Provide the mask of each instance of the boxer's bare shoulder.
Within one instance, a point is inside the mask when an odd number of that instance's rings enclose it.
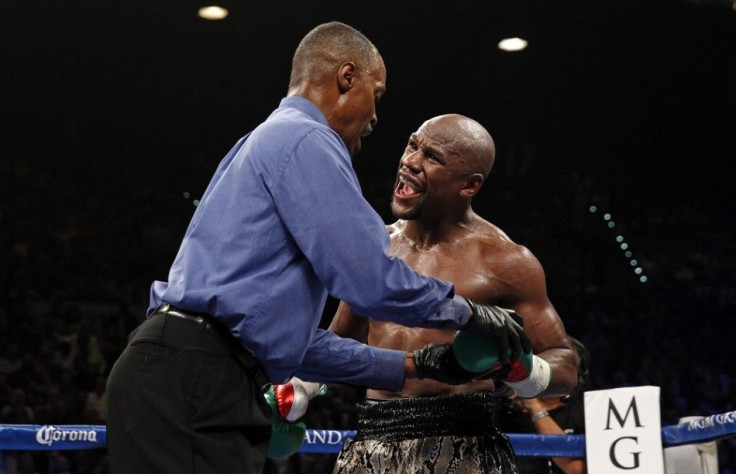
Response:
[[[470,222],[444,233],[434,241],[416,241],[406,231],[408,222],[399,220],[387,227],[391,240],[390,253],[404,260],[419,272],[437,278],[454,282],[457,293],[487,304],[502,304],[504,299],[518,292],[527,278],[539,279],[543,277],[542,268],[535,256],[524,246],[513,241],[502,229],[475,214]]]

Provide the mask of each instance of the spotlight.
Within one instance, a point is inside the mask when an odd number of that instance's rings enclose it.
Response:
[[[498,43],[498,48],[504,51],[511,52],[517,52],[522,50],[526,48],[528,44],[526,40],[516,37],[511,38],[507,38],[502,40]]]
[[[208,20],[221,20],[227,17],[229,13],[228,10],[219,6],[212,5],[203,7],[198,10],[198,17]]]

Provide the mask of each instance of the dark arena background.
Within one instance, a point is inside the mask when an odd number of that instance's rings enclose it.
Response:
[[[497,164],[473,208],[534,252],[545,268],[550,297],[570,333],[585,343],[594,358],[588,390],[644,384],[661,386],[662,425],[677,423],[678,417],[734,411],[734,315],[736,311],[736,172],[736,11],[729,1],[397,1],[346,1],[222,0],[230,15],[218,22],[196,16],[203,3],[186,0],[1,0],[0,5],[0,301],[0,424],[105,424],[101,407],[105,378],[131,331],[144,316],[151,281],[165,278],[190,217],[217,164],[235,142],[266,117],[286,93],[292,52],[303,35],[322,21],[341,20],[363,31],[381,51],[388,70],[388,93],[378,106],[379,124],[354,162],[365,196],[388,223],[391,219],[388,206],[397,163],[409,134],[431,116],[457,111],[481,122],[497,141]],[[82,451],[3,451],[0,473],[107,473],[105,449]],[[363,392],[336,385],[329,396],[316,400],[306,418],[309,428],[355,429],[353,405]],[[329,473],[334,454],[301,454],[268,466],[274,472]],[[736,443],[730,438],[718,442],[721,473],[736,470]],[[529,45],[519,53],[499,50],[500,39],[521,36]],[[336,305],[330,299],[322,323],[325,328]]]

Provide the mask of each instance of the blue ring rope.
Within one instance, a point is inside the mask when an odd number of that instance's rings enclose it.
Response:
[[[0,450],[73,450],[106,448],[106,427],[101,425],[34,425],[0,424]],[[662,427],[662,442],[665,447],[711,441],[736,435],[736,410],[677,425]],[[517,456],[566,457],[585,457],[585,435],[556,435],[516,434],[512,433],[508,435]],[[346,439],[354,437],[356,431],[324,430],[309,429],[300,451],[306,453],[338,453]]]

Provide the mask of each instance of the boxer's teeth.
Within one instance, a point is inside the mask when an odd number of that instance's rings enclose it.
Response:
[[[399,183],[397,187],[397,193],[402,196],[406,197],[415,195],[420,193],[419,191],[413,184],[409,182],[403,177],[399,177]]]

